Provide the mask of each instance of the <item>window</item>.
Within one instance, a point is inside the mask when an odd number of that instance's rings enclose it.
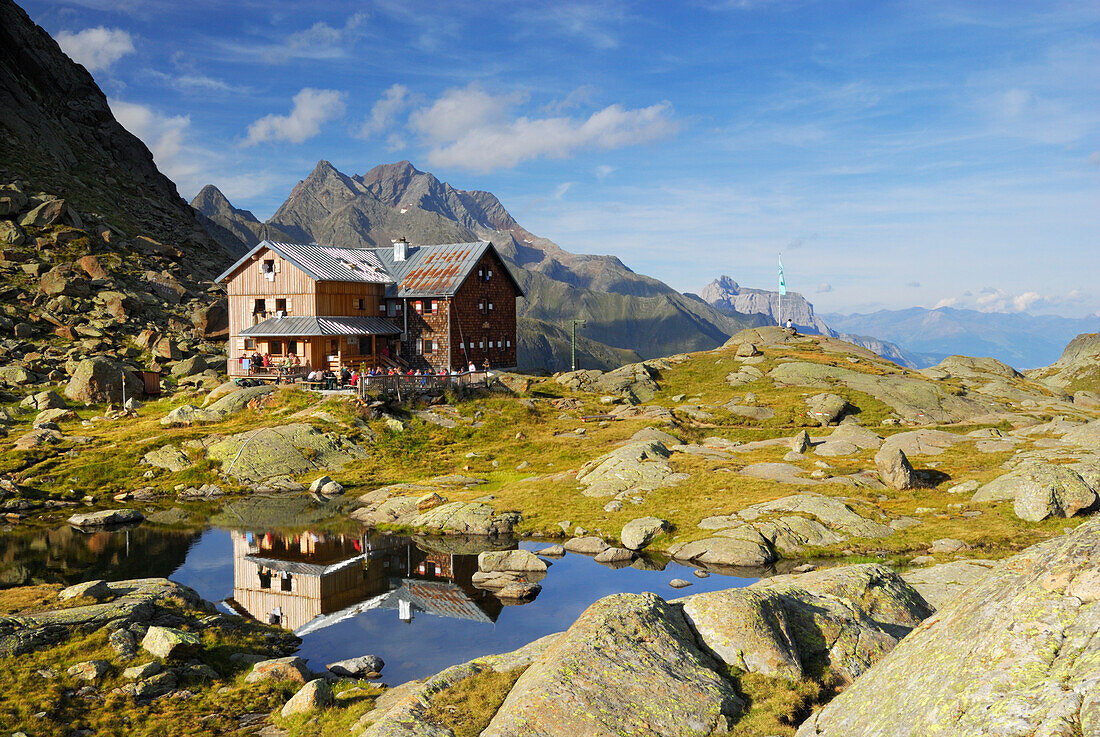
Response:
[[[484,349],[484,342],[483,340],[478,342],[478,348],[480,349]]]
[[[379,306],[379,312],[380,316],[386,316],[386,304],[380,301]],[[392,303],[390,306],[390,314],[393,315],[392,308]]]
[[[512,345],[510,340],[507,340],[506,342],[506,346],[507,348],[511,348],[511,344]]]
[[[271,581],[272,575],[270,571],[261,570],[258,571],[258,575],[261,589],[271,589]]]
[[[272,258],[272,260],[264,260],[262,268],[263,273],[268,274],[275,274],[275,262]]]
[[[486,304],[483,300],[478,303],[478,308],[480,312],[485,312],[486,308]]]
[[[245,338],[243,346],[244,350],[256,350],[256,342],[254,338]]]
[[[254,302],[253,314],[262,314],[266,312],[266,303],[264,299],[255,299]]]
[[[281,591],[286,592],[292,591],[292,574],[288,572],[283,572],[281,579]]]
[[[287,355],[298,355],[298,345],[297,341],[288,341],[287,346]]]
[[[489,281],[492,276],[492,270],[483,267],[478,269],[478,276],[479,280],[485,281]]]
[[[269,350],[268,352],[272,355],[280,356],[283,355],[283,345],[282,341],[271,341],[269,344]]]
[[[490,311],[490,313],[493,309],[493,304],[494,303],[490,302],[488,304],[488,311]]]
[[[415,342],[415,355],[422,355],[424,351],[423,350],[423,345],[424,341],[421,338],[417,338]]]
[[[287,299],[275,299],[275,308],[277,312],[281,312],[285,314],[287,311]]]
[[[431,300],[430,306],[430,310],[433,314],[438,312],[438,300]]]
[[[330,339],[330,353],[334,355],[338,352],[339,348],[339,339]]]
[[[366,309],[366,300],[362,298],[357,298],[357,310],[361,311]]]
[[[418,300],[413,302],[414,310],[418,313],[422,313],[423,309],[422,301]]]

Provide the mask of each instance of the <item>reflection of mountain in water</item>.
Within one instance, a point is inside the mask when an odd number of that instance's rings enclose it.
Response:
[[[478,569],[476,553],[423,549],[405,537],[303,532],[292,534],[233,531],[234,591],[228,606],[261,621],[278,624],[303,636],[372,609],[392,609],[407,623],[418,613],[490,623],[494,622],[502,609],[501,601],[490,593],[475,588],[470,581]]]
[[[143,528],[85,533],[67,526],[52,530],[17,528],[0,535],[0,588],[43,583],[61,583],[67,585],[100,578],[110,580],[149,577],[168,577],[183,564],[192,545],[201,536],[201,531],[183,531]]]

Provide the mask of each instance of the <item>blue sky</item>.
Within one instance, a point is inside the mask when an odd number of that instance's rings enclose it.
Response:
[[[120,120],[151,147],[158,163],[189,200],[205,182],[215,183],[237,204],[266,219],[321,157],[350,174],[404,158],[460,188],[492,190],[526,228],[575,252],[610,253],[681,290],[695,291],[723,272],[747,286],[774,288],[777,254],[782,251],[789,289],[802,291],[823,312],[940,305],[1085,316],[1100,310],[1100,2],[874,2],[755,0],[632,3],[508,2],[208,2],[204,0],[24,0],[28,13],[94,74]]]

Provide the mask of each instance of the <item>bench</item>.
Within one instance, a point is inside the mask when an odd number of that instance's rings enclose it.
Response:
[[[606,414],[600,414],[596,415],[581,416],[580,418],[582,422],[599,421],[608,421],[616,419],[614,415]]]

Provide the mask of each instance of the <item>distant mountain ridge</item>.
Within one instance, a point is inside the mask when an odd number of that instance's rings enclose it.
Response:
[[[932,309],[915,307],[902,310],[881,310],[873,313],[848,315],[828,314],[821,317],[835,329],[870,335],[898,343],[907,351],[924,355],[928,359],[939,360],[948,355],[985,356],[995,358],[1021,370],[1049,365],[1058,359],[1066,345],[1080,334],[1097,332],[1100,328],[1100,317],[1078,319],[1049,315],[1034,315],[1026,313],[997,313],[947,307]]]
[[[493,193],[457,189],[406,161],[376,166],[363,175],[347,176],[322,159],[305,179],[297,183],[288,197],[267,222],[262,224],[248,211],[235,208],[215,186],[205,187],[191,205],[210,221],[212,234],[239,248],[273,236],[287,240],[338,244],[350,247],[381,247],[400,237],[424,244],[491,239],[514,271],[527,296],[520,302],[521,368],[562,367],[560,334],[536,339],[548,323],[560,328],[571,318],[588,321],[579,332],[587,341],[583,359],[598,364],[589,368],[609,368],[626,356],[646,358],[714,348],[743,328],[762,324],[764,318],[721,311],[692,296],[684,295],[656,279],[636,273],[612,256],[573,254],[521,227]]]
[[[934,364],[936,360],[904,350],[896,344],[874,337],[852,333],[839,333],[814,313],[814,306],[798,292],[787,292],[780,301],[779,292],[742,287],[730,277],[723,275],[703,288],[700,298],[721,311],[731,314],[763,315],[771,324],[785,323],[789,318],[797,329],[804,332],[836,337],[868,349],[898,364],[912,368],[918,368]]]

